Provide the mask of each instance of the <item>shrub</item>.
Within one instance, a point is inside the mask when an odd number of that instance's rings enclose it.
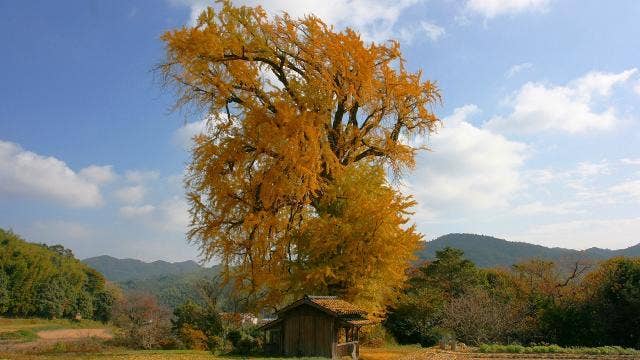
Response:
[[[148,294],[135,293],[137,294],[130,294],[118,302],[114,310],[114,324],[122,329],[118,337],[120,343],[131,348],[142,349],[163,349],[175,347],[177,345],[175,340],[171,335],[170,319],[168,310],[158,305],[156,298]]]
[[[179,329],[178,333],[178,337],[181,341],[185,348],[189,349],[198,350],[205,350],[209,348],[208,343],[208,338],[202,330],[196,329],[189,325],[185,324]]]
[[[218,313],[213,305],[203,307],[189,300],[175,309],[173,313],[175,317],[171,320],[173,332],[187,349],[203,350],[207,349],[212,351],[219,350],[219,345],[217,340],[212,340],[213,337],[218,337],[223,333],[222,323]]]
[[[387,330],[382,324],[375,324],[377,325],[361,328],[360,337],[360,341],[361,345],[375,347],[381,347],[385,345],[398,345],[395,339]]]
[[[229,331],[226,336],[227,340],[231,342],[231,343],[234,348],[237,347],[238,343],[242,337],[242,334],[240,330],[236,329]]]
[[[263,345],[262,338],[255,327],[247,327],[249,328],[232,329],[227,334],[227,339],[231,344],[233,348],[233,352],[238,354],[245,355],[262,351]]]

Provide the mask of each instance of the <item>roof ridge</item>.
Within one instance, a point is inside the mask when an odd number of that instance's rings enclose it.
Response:
[[[304,296],[305,298],[314,299],[338,299],[338,297],[337,296],[327,295],[310,295],[308,294]]]

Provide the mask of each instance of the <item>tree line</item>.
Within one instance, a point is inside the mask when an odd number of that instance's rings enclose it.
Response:
[[[555,262],[534,259],[514,265],[510,268],[481,269],[465,258],[462,250],[447,248],[437,252],[435,260],[416,268],[409,280],[406,290],[390,308],[384,326],[400,343],[419,343],[426,346],[435,344],[444,337],[455,338],[468,344],[479,345],[484,343],[555,344],[566,346],[593,346],[616,345],[640,349],[640,258],[616,258],[597,264],[579,261]]]
[[[0,315],[21,317],[68,318],[76,319],[81,318],[99,320],[105,322],[110,319],[115,290],[107,284],[102,274],[80,262],[71,251],[60,245],[51,246],[26,242],[11,231],[0,229]]]

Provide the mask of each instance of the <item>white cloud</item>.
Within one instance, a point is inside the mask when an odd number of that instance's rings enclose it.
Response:
[[[190,219],[187,202],[182,198],[175,196],[163,201],[156,205],[148,204],[138,206],[132,205],[124,206],[119,209],[119,214],[123,217],[143,224],[150,229],[163,231],[176,232],[183,234],[186,233]]]
[[[637,68],[632,68],[619,73],[607,73],[595,71],[589,72],[584,76],[574,81],[572,85],[579,97],[589,101],[596,95],[605,96],[610,96],[613,86],[625,82],[633,76],[637,72]]]
[[[89,181],[93,183],[100,184],[104,184],[108,183],[112,181],[117,177],[113,170],[112,166],[102,166],[92,165],[85,168],[80,171],[79,175],[85,178]]]
[[[420,155],[416,173],[405,182],[409,192],[415,195],[419,204],[443,212],[450,210],[457,212],[475,209],[503,208],[508,206],[514,193],[522,187],[519,170],[525,158],[527,146],[522,143],[511,141],[500,135],[473,125],[466,119],[480,110],[474,105],[468,105],[455,109],[453,114],[443,120],[443,128],[429,139],[430,151]]]
[[[505,74],[505,78],[510,78],[523,71],[530,70],[533,66],[533,64],[529,62],[524,62],[526,63],[522,63],[514,65],[509,68]]]
[[[152,170],[147,171],[139,170],[130,170],[125,173],[125,177],[127,181],[134,183],[142,183],[148,181],[155,180],[159,178],[159,172]]]
[[[176,196],[163,202],[159,206],[159,218],[161,227],[169,231],[173,231],[185,233],[190,222],[190,216],[188,210],[188,205],[185,199]]]
[[[623,199],[631,199],[636,201],[640,201],[640,180],[627,180],[629,181],[624,181],[609,188],[608,191],[612,196],[618,195],[623,197]]]
[[[135,185],[133,186],[129,186],[118,189],[115,193],[116,198],[120,201],[127,204],[133,204],[138,203],[142,201],[147,191],[145,187],[141,185]]]
[[[604,160],[598,163],[592,162],[580,162],[577,167],[575,171],[576,174],[582,177],[590,177],[598,175],[607,175],[611,173],[610,168],[608,161]]]
[[[468,0],[466,3],[466,10],[479,14],[488,19],[496,17],[501,15],[514,14],[531,11],[542,12],[546,11],[551,1],[549,0]]]
[[[526,83],[514,96],[506,101],[512,108],[512,112],[506,116],[498,116],[491,119],[486,124],[487,128],[500,131],[527,133],[547,131],[557,131],[571,133],[579,133],[588,131],[605,130],[614,127],[619,120],[614,107],[610,106],[603,110],[597,110],[598,100],[603,100],[610,95],[613,86],[625,82],[636,72],[635,68],[617,74],[613,73],[591,72],[563,86],[549,86],[541,83],[531,82]]]
[[[636,94],[640,95],[640,80],[639,80],[634,87],[634,92],[635,90]]]
[[[626,165],[640,165],[640,158],[624,158],[620,160],[621,162],[622,163]]]
[[[555,246],[568,248],[583,249],[594,247],[603,247],[616,249],[621,248],[625,248],[636,244],[639,241],[637,235],[640,231],[640,218],[622,218],[618,219],[599,219],[577,220],[535,226],[529,229],[525,233],[507,236],[510,240],[517,241],[521,241],[553,247]]]
[[[138,218],[146,216],[151,214],[155,209],[154,205],[146,204],[148,205],[134,206],[124,206],[119,209],[120,215],[127,218]]]
[[[440,39],[446,33],[444,28],[434,23],[426,21],[421,21],[420,25],[429,39],[432,41],[436,41]]]
[[[93,207],[101,205],[103,201],[98,184],[106,178],[100,177],[94,165],[83,170],[78,174],[68,167],[66,163],[53,157],[42,156],[23,149],[18,145],[10,142],[0,141],[0,194],[14,195],[37,198],[46,198],[73,207]]]
[[[178,145],[186,149],[190,149],[192,145],[192,140],[194,136],[205,132],[207,128],[207,119],[204,119],[200,121],[191,122],[187,123],[175,131],[173,135],[173,142]]]
[[[422,1],[420,0],[310,0],[302,1],[280,0],[244,0],[233,2],[237,5],[261,6],[272,15],[285,11],[294,17],[300,17],[310,14],[314,14],[324,21],[340,28],[347,27],[355,28],[362,33],[364,39],[380,41],[393,37],[395,25],[402,12]],[[214,5],[214,1],[196,0],[170,0],[173,4],[190,6],[191,12],[191,23],[193,24],[203,9]]]
[[[529,170],[525,172],[525,177],[529,183],[536,185],[543,185],[551,183],[553,180],[557,179],[558,175],[553,170],[549,169],[535,169],[533,170]]]

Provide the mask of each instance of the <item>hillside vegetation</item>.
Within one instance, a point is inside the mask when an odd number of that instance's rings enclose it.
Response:
[[[145,262],[135,259],[119,259],[106,255],[101,256],[93,257],[82,260],[82,262],[102,273],[108,280],[116,282],[125,282],[129,280],[134,280],[147,279],[161,276],[185,274],[195,272],[204,268],[194,261],[174,262],[168,262],[160,260],[152,262]]]
[[[26,242],[14,233],[0,229],[0,315],[24,317],[37,316],[48,318],[74,318],[79,317],[104,321],[108,320],[113,299],[112,291],[107,288],[104,277],[97,271],[80,262],[71,251],[59,245],[50,246]]]
[[[592,248],[581,251],[562,248],[552,248],[521,242],[514,242],[484,235],[457,233],[452,233],[437,238],[431,241],[426,242],[418,253],[418,258],[422,261],[435,259],[436,252],[447,247],[457,248],[464,251],[466,257],[482,268],[507,267],[533,258],[556,261],[597,260],[604,260],[621,256],[633,257],[640,256],[640,244],[625,249],[615,250]]]
[[[82,260],[86,264],[102,273],[109,280],[115,282],[125,291],[138,291],[152,294],[157,297],[160,303],[172,309],[188,300],[203,303],[204,299],[201,289],[204,284],[213,284],[219,275],[219,266],[204,267],[193,261],[175,262],[158,261],[148,262],[132,259],[120,259],[105,255]],[[526,243],[509,241],[484,235],[453,233],[445,235],[424,244],[417,254],[418,263],[434,260],[436,251],[449,247],[463,250],[466,257],[481,268],[509,267],[515,264],[532,259],[539,259],[567,263],[578,260],[604,260],[619,256],[640,256],[640,244],[626,249],[616,250],[593,248],[583,251],[560,248],[552,248]],[[229,289],[222,289],[219,305],[226,310],[237,309],[228,300]]]
[[[83,260],[83,262],[105,275],[107,279],[116,283],[123,290],[127,292],[139,292],[153,294],[160,304],[172,309],[189,300],[202,304],[207,300],[207,294],[203,294],[204,288],[216,283],[219,272],[218,266],[204,267],[193,261],[175,262],[174,263],[163,261],[145,262],[133,259],[119,259],[109,256],[99,256]],[[219,305],[225,307],[225,298],[221,297]],[[223,289],[225,294],[229,291],[225,289]]]

